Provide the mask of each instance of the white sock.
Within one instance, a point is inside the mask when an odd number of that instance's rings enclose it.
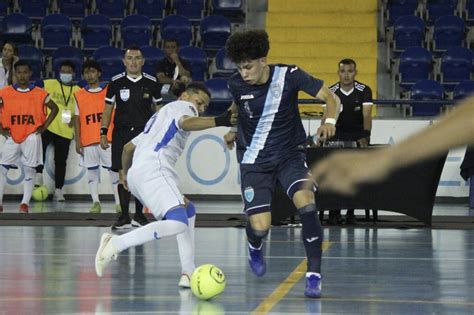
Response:
[[[92,199],[93,202],[99,202],[99,195],[98,191],[99,181],[99,168],[95,168],[91,169],[87,169],[87,174],[88,184],[90,192]]]
[[[117,237],[112,240],[115,247],[120,251],[122,251],[126,249],[134,246],[141,245],[145,243],[153,240],[175,235],[182,233],[187,229],[187,225],[182,222],[174,220],[166,220],[162,221],[158,221],[150,223],[144,226],[138,228],[132,231]]]
[[[24,183],[24,189],[23,198],[21,202],[23,205],[23,203],[29,205],[29,203],[31,199],[32,193],[34,186],[34,180],[36,172],[36,169],[31,167],[25,166],[23,168],[25,174]]]
[[[185,273],[191,276],[195,268],[194,259],[194,228],[196,215],[192,217],[188,218],[188,226],[186,230],[182,233],[176,235],[177,240],[180,259],[182,271],[182,273]]]
[[[3,204],[3,196],[7,180],[7,175],[8,169],[2,165],[0,165],[0,205]]]
[[[115,205],[120,205],[120,201],[118,193],[119,176],[118,172],[117,172],[110,170],[109,171],[109,177],[114,195]]]

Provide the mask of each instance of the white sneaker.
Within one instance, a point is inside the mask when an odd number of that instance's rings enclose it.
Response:
[[[183,273],[180,278],[179,283],[178,282],[179,287],[184,288],[190,288],[190,276],[188,274],[184,273]]]
[[[116,261],[118,251],[111,241],[116,236],[112,234],[108,233],[104,233],[101,237],[100,245],[96,254],[95,261],[95,267],[96,273],[98,277],[102,277],[104,270],[111,261],[112,259]]]
[[[61,189],[55,189],[54,196],[53,194],[53,199],[54,201],[58,201],[62,202],[66,200],[65,199],[63,193]]]

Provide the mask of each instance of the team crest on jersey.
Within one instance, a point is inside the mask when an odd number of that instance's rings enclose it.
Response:
[[[246,113],[247,113],[250,118],[254,117],[253,116],[253,114],[251,110],[250,111],[250,106],[248,101],[247,101],[245,102],[244,103],[244,109]]]
[[[272,94],[275,98],[280,98],[282,93],[281,85],[278,83],[274,83],[270,85],[270,90]]]
[[[253,201],[254,197],[254,191],[253,187],[249,186],[244,189],[244,196],[247,202],[249,202]]]
[[[120,92],[120,97],[122,101],[127,101],[130,97],[130,90],[128,89],[121,89]]]

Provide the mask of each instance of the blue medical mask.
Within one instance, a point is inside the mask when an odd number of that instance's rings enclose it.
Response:
[[[59,76],[60,76],[60,80],[62,83],[67,84],[71,82],[73,78],[73,75],[68,73],[60,73]]]

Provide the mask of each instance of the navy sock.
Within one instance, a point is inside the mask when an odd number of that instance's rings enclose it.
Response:
[[[135,213],[142,214],[143,214],[143,205],[136,197],[135,199]]]
[[[311,204],[298,209],[301,223],[302,223],[302,235],[307,257],[307,268],[308,272],[314,272],[321,273],[322,244],[323,240],[323,232],[321,224],[317,215],[316,206],[315,204]]]
[[[248,241],[252,247],[256,248],[260,248],[262,244],[263,239],[265,238],[268,233],[268,230],[262,231],[260,231],[254,230],[249,222],[247,222],[246,231]]]
[[[118,184],[118,188],[117,186],[119,196],[121,209],[122,211],[122,215],[129,215],[129,210],[130,196],[131,196],[130,192],[125,189],[123,185],[124,184]]]

